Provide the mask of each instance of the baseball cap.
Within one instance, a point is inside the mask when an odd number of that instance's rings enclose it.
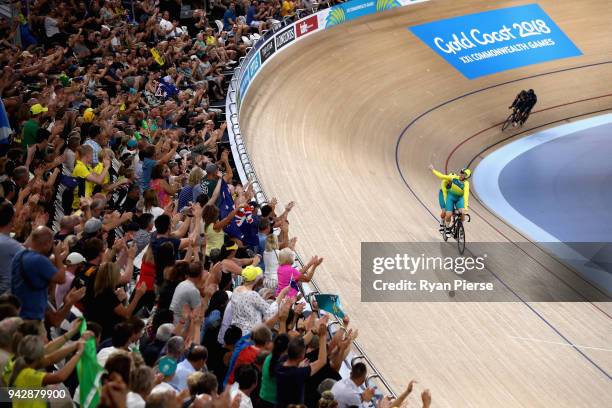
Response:
[[[30,111],[33,115],[37,115],[41,113],[49,111],[47,107],[43,107],[40,103],[37,103],[32,106],[31,105]]]
[[[76,252],[71,252],[67,257],[64,262],[67,265],[75,265],[86,262],[86,259],[80,253]]]
[[[191,155],[191,151],[190,151],[187,149],[183,149],[179,151],[179,155],[183,158]]]
[[[94,234],[101,230],[102,228],[102,223],[99,219],[95,218],[89,218],[91,219],[87,220],[84,226],[84,233],[89,234]]]
[[[241,274],[243,278],[246,282],[250,282],[254,281],[263,273],[261,268],[256,266],[250,265],[243,269]]]
[[[95,116],[94,110],[91,108],[86,108],[83,114],[83,118],[85,122],[92,122]]]
[[[129,149],[133,149],[137,147],[137,141],[135,139],[131,139],[127,142],[127,146]]]
[[[176,370],[177,366],[177,364],[176,360],[170,357],[166,356],[163,356],[159,361],[159,371],[165,376],[170,376],[174,374]]]
[[[216,173],[217,169],[217,168],[216,164],[212,163],[208,163],[206,166],[205,170],[207,174],[212,174]]]

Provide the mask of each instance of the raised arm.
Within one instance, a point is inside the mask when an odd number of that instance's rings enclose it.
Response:
[[[220,192],[221,184],[223,184],[219,181],[216,185],[211,197],[206,204],[207,205],[211,205],[215,204],[219,196]],[[219,176],[221,179],[221,172],[219,172]]]
[[[447,180],[451,181],[453,178],[449,175],[444,174],[436,170],[433,166],[434,165],[430,165],[429,168],[436,177],[443,180]]]
[[[73,356],[61,369],[52,373],[46,373],[43,379],[42,385],[47,385],[60,383],[65,381],[68,377],[73,371],[83,352],[84,348],[84,341],[79,341],[76,353]]]
[[[136,288],[134,297],[133,297],[127,308],[122,304],[117,305],[113,310],[116,314],[126,319],[130,317],[135,309],[139,301],[146,292],[147,288],[146,283],[143,282]]]
[[[119,282],[119,285],[123,285],[128,283],[131,281],[134,269],[134,260],[136,255],[137,247],[133,242],[129,248],[128,246],[127,255],[127,262],[126,266],[124,270],[121,274]]]
[[[319,348],[318,357],[316,361],[310,364],[311,372],[311,376],[317,373],[320,369],[324,367],[327,362],[327,330],[326,325],[323,321],[319,326],[318,332],[319,340]]]
[[[92,173],[89,174],[86,179],[91,182],[101,185],[103,184],[104,179],[108,173],[110,166],[110,160],[106,157],[103,162],[103,170],[100,174]]]
[[[316,256],[311,259],[311,261],[306,265],[310,265],[307,267],[303,268],[301,276],[298,279],[299,282],[310,282],[315,272],[317,267],[323,262],[323,258],[320,258]]]

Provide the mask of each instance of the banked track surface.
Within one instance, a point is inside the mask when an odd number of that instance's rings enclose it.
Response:
[[[529,2],[433,1],[354,21],[314,35],[290,47],[265,66],[252,85],[241,107],[241,127],[258,176],[268,195],[278,197],[281,203],[297,200],[291,224],[301,253],[326,257],[316,279],[323,291],[339,293],[368,355],[398,392],[413,377],[432,391],[436,406],[458,407],[525,406],[612,406],[612,304],[604,302],[532,303],[521,300],[521,287],[537,287],[541,278],[586,297],[595,293],[598,300],[606,297],[534,244],[509,245],[508,255],[491,269],[507,287],[514,303],[360,303],[360,243],[368,241],[439,241],[436,227],[438,182],[427,169],[429,162],[441,169],[455,169],[478,159],[484,149],[514,134],[501,134],[496,125],[508,115],[507,107],[519,89],[535,88],[539,97],[538,105],[520,137],[534,130],[612,109],[612,26],[612,3],[605,1],[540,1],[542,7],[583,52],[583,56],[530,66],[468,81],[405,29],[409,26],[444,18]],[[473,198],[470,204],[473,219],[468,228],[469,240],[487,242],[524,242],[528,240]]]

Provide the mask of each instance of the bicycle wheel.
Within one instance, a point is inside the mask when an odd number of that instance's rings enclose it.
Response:
[[[462,223],[460,222],[457,226],[456,241],[457,239],[458,250],[460,254],[463,254],[465,250],[465,231]]]
[[[503,131],[507,129],[513,121],[514,113],[511,113],[503,124],[501,130]]]

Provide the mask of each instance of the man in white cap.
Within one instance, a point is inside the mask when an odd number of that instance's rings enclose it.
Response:
[[[55,295],[55,299],[56,305],[61,305],[63,302],[65,297],[68,293],[72,285],[73,280],[79,269],[81,269],[85,264],[86,260],[83,255],[77,252],[71,252],[66,258],[64,262],[66,269],[66,281],[62,284],[56,285]]]

